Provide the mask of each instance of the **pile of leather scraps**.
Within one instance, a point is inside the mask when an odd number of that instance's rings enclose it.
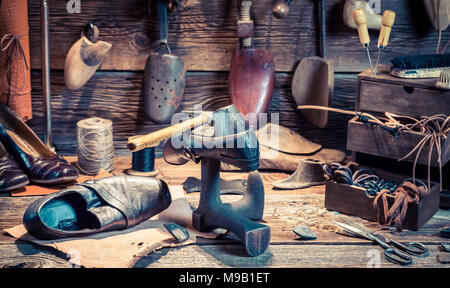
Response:
[[[416,179],[416,184],[406,181],[401,184],[397,188],[393,193],[388,189],[384,189],[378,193],[374,200],[373,204],[374,208],[378,209],[379,216],[381,213],[378,204],[381,198],[383,211],[384,219],[384,223],[388,225],[395,224],[396,229],[398,232],[402,231],[403,222],[405,220],[408,207],[411,203],[419,203],[420,199],[421,199],[430,193],[430,191],[424,183]],[[387,197],[388,194],[393,195],[395,198],[394,204],[389,208]]]
[[[378,212],[380,223],[390,225],[394,224],[398,232],[402,231],[402,227],[407,214],[408,207],[411,203],[415,203],[419,204],[420,199],[421,199],[430,193],[430,191],[424,182],[416,179],[407,179],[398,186],[394,181],[382,179],[373,173],[370,169],[364,168],[358,169],[356,163],[350,163],[343,165],[337,163],[333,163],[329,165],[323,165],[323,169],[329,180],[344,184],[357,186],[365,189],[367,196],[374,197],[373,206]],[[390,207],[388,203],[388,194],[395,198],[394,202]]]
[[[255,132],[258,137],[260,153],[260,164],[258,170],[278,170],[288,172],[294,172],[297,168],[302,159],[307,159],[321,161],[325,163],[340,162],[344,161],[346,154],[342,151],[324,148],[319,144],[310,141],[294,131],[288,128],[275,124],[269,123]],[[221,169],[224,171],[235,171],[240,169],[232,165],[221,163]]]

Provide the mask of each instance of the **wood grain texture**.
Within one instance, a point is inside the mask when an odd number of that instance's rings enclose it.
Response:
[[[434,29],[429,20],[422,0],[382,0],[380,4],[381,11],[390,10],[396,12],[396,19],[390,37],[390,41],[385,51],[383,51],[380,61],[381,64],[390,64],[390,60],[395,56],[413,54],[435,54],[438,41],[438,32]],[[329,56],[335,60],[336,71],[359,72],[369,68],[366,50],[360,45],[357,31],[346,27],[343,23],[341,14],[345,0],[334,0],[332,1],[327,1],[327,47]],[[375,61],[378,51],[376,43],[380,32],[373,30],[369,30],[369,34],[372,42],[370,50],[372,58]],[[443,33],[442,45],[445,45],[450,39],[450,33],[447,31]]]
[[[289,176],[285,173],[261,172],[260,174],[263,180],[265,192],[265,204],[263,222],[271,227],[271,244],[278,244],[286,243],[303,245],[308,244],[343,243],[365,243],[359,239],[346,237],[337,233],[339,229],[330,223],[331,220],[337,220],[340,215],[325,209],[325,185],[287,191],[273,189],[272,182]],[[438,243],[443,240],[438,237],[437,232],[448,224],[450,216],[450,211],[440,210],[418,231],[412,231],[406,230],[392,235],[376,222],[372,222],[353,217],[352,219],[372,229],[385,236],[401,241],[419,241],[429,243]],[[22,224],[23,215],[27,207],[40,197],[7,197],[7,193],[0,196],[0,230]],[[167,164],[163,159],[156,159],[155,167],[159,170],[158,176],[172,186],[182,185],[188,176],[200,178],[200,166],[192,162],[179,166]],[[297,225],[309,225],[317,236],[317,240],[311,241],[299,241],[291,229]],[[116,157],[116,166],[112,174],[117,175],[122,173],[131,166],[131,159],[127,157]],[[244,172],[222,172],[221,177],[226,180],[245,179],[249,175]],[[192,207],[198,207],[200,197],[199,193],[186,194],[186,198]],[[222,195],[222,201],[227,203],[239,200],[241,196],[235,195]],[[216,244],[225,243],[216,240],[202,239],[200,244]],[[13,243],[14,239],[10,237],[0,237],[0,243]],[[76,161],[76,157],[66,157],[71,162]],[[233,237],[229,237],[227,241],[234,240],[233,244],[238,244]]]
[[[382,65],[379,72],[376,76],[368,70],[363,72],[358,75],[358,82],[360,89],[356,101],[356,105],[362,111],[389,112],[401,115],[406,115],[418,118],[422,116],[430,116],[440,114],[447,114],[450,110],[450,93],[449,91],[436,88],[435,84],[437,80],[435,78],[421,79],[406,79],[395,77],[390,75],[388,66]]]
[[[244,249],[237,245],[203,245],[199,246],[193,245],[175,249],[170,249],[164,248],[158,253],[153,253],[145,257],[138,261],[136,266],[154,268],[171,268],[180,267],[180,263],[189,263],[189,267],[204,268],[208,267],[221,268],[231,267],[248,268],[321,268],[330,267],[349,268],[353,267],[366,268],[371,256],[368,256],[368,252],[374,253],[379,252],[380,260],[380,267],[387,268],[396,268],[400,267],[384,259],[382,248],[376,247],[369,245],[270,245],[267,251],[262,255],[255,257],[248,257]],[[436,257],[440,250],[437,245],[429,246],[430,253],[428,257],[419,258],[414,256],[414,265],[410,267],[449,267],[438,262]]]
[[[401,266],[393,264],[384,259],[382,248],[373,246],[369,244],[323,245],[271,245],[265,253],[256,257],[248,257],[244,249],[239,245],[208,245],[192,245],[175,248],[164,248],[141,258],[136,263],[134,267],[141,268],[248,268],[366,268],[371,256],[368,252],[375,253],[379,252],[381,268],[397,268]],[[0,244],[0,267],[29,268],[68,268],[72,266],[65,258],[66,256],[52,249],[45,250],[30,244],[20,242],[16,244]],[[440,264],[437,259],[439,244],[428,245],[429,251],[428,257],[414,257],[414,265],[410,268],[445,268],[449,265]]]
[[[194,245],[179,248],[163,249],[143,257],[136,263],[135,267],[367,267],[367,252],[372,249],[382,252],[381,248],[373,246],[365,240],[344,236],[337,233],[339,229],[328,222],[340,216],[324,208],[324,185],[291,191],[277,191],[272,189],[271,181],[288,177],[283,173],[261,173],[266,191],[265,208],[263,222],[271,227],[271,244],[267,252],[257,257],[249,257],[242,246],[233,235],[228,235],[224,240],[201,239]],[[0,266],[29,267],[67,267],[67,256],[53,249],[41,247],[9,237],[0,232]],[[443,241],[438,236],[438,231],[447,225],[450,215],[450,211],[440,210],[418,231],[405,230],[400,233],[392,234],[377,223],[364,220],[354,217],[352,219],[387,237],[403,242],[410,241],[419,241],[425,243],[430,250],[429,256],[422,258],[415,258],[415,267],[439,267],[436,258],[439,242]],[[22,216],[27,207],[40,197],[0,197],[0,230],[22,224]],[[180,166],[170,165],[158,158],[156,165],[161,172],[159,176],[171,185],[180,185],[189,176],[200,177],[200,166],[192,163]],[[318,240],[306,241],[297,239],[292,231],[293,226],[300,224],[309,225],[316,235]],[[129,166],[131,158],[119,157],[113,174],[120,173]],[[244,178],[247,173],[221,173],[222,177],[227,180]],[[199,192],[185,196],[192,207],[197,207],[199,200]],[[239,200],[240,196],[226,195],[221,198],[225,203]],[[381,267],[397,267],[390,264],[381,257]],[[72,156],[68,161],[74,161]]]
[[[364,153],[392,159],[400,159],[412,151],[424,137],[423,134],[413,131],[401,131],[397,137],[393,137],[391,133],[379,126],[368,126],[357,120],[357,116],[348,122],[348,127],[347,148],[352,151]],[[441,159],[438,158],[438,153],[432,145],[432,141],[427,141],[416,162],[423,165],[428,165],[430,148],[433,148],[430,160],[430,166],[439,167],[439,159],[443,166],[450,160],[449,157],[450,144],[447,139],[443,139],[441,143]],[[414,163],[416,158],[417,151],[403,161]]]
[[[59,153],[67,155],[74,155],[76,148],[76,123],[80,120],[94,116],[105,118],[113,121],[115,146],[117,154],[131,155],[125,145],[129,136],[149,133],[168,126],[156,124],[147,119],[144,110],[144,101],[142,93],[143,72],[106,72],[98,71],[93,77],[81,90],[71,91],[64,86],[63,72],[59,71],[52,71],[52,101],[54,145]],[[347,122],[351,117],[335,113],[330,114],[329,126],[324,129],[315,128],[297,109],[291,91],[292,74],[284,73],[277,73],[272,101],[269,106],[268,113],[278,113],[280,125],[290,128],[312,141],[320,143],[325,147],[345,150]],[[186,80],[185,94],[179,110],[193,110],[198,104],[205,110],[211,111],[231,104],[228,95],[228,73],[222,72],[188,72]],[[336,79],[336,85],[335,94],[332,106],[349,110],[353,110],[356,93],[356,76],[352,74],[337,74]],[[43,135],[42,108],[42,101],[39,70],[32,73],[34,119],[28,123],[38,135]],[[162,149],[157,149],[158,154]]]
[[[52,69],[63,69],[65,56],[71,45],[77,41],[84,26],[92,20],[100,29],[100,40],[109,42],[114,46],[100,69],[109,70],[143,70],[146,58],[151,51],[158,47],[158,28],[156,17],[148,17],[145,0],[112,1],[93,0],[81,2],[81,14],[71,14],[66,11],[67,0],[54,0],[50,5],[51,63]],[[237,13],[236,1],[215,0],[213,1],[201,1],[200,5],[189,10],[179,11],[169,14],[169,43],[174,54],[182,57],[189,71],[228,71],[230,63],[232,50],[238,46],[236,21]],[[272,50],[277,71],[293,71],[300,60],[305,57],[318,55],[319,43],[319,35],[317,13],[317,1],[305,0],[293,1],[290,6],[290,14],[284,19],[277,19],[272,16],[272,0],[254,1],[253,17],[255,24],[255,46]],[[382,0],[381,10],[391,9],[397,13],[397,19],[392,32],[390,44],[382,56],[381,63],[388,63],[395,55],[434,53],[437,45],[438,33],[431,25],[421,0]],[[369,67],[366,53],[359,43],[357,31],[346,27],[342,19],[342,12],[345,0],[328,0],[326,10],[327,56],[335,60],[336,71],[345,72],[361,72]],[[40,34],[39,1],[29,1],[31,60],[32,68],[40,69]],[[444,46],[450,38],[450,33],[444,31],[442,42]],[[373,44],[378,37],[378,31],[369,31]],[[371,45],[371,51],[375,58],[376,46]]]
[[[21,241],[16,242],[18,243],[0,243],[0,268],[66,268],[70,267],[70,263],[64,259],[64,256],[52,249],[44,248]]]

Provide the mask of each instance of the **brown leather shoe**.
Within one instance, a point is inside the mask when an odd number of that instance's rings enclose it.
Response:
[[[20,168],[14,160],[7,152],[0,142],[0,192],[6,192],[21,188],[29,184],[28,178]]]
[[[7,107],[0,103],[0,140],[10,155],[13,156],[19,166],[28,176],[30,182],[41,184],[48,184],[52,185],[73,182],[78,178],[79,174],[77,169],[71,165],[64,159],[58,156],[46,146],[30,128]]]

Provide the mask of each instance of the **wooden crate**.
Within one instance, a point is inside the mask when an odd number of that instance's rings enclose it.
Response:
[[[378,74],[376,75],[369,70],[363,72],[358,75],[358,89],[356,107],[356,111],[389,112],[416,117],[450,113],[450,90],[440,90],[435,87],[436,78],[424,79],[403,79],[389,75],[389,66],[384,65],[380,65]]]
[[[393,159],[399,159],[408,154],[419,142],[423,138],[423,134],[415,132],[401,131],[398,137],[395,137],[383,128],[375,126],[366,125],[356,119],[359,117],[355,117],[348,122],[347,149],[355,152],[359,152],[383,157]],[[442,152],[441,157],[442,165],[445,165],[450,159],[450,137],[441,142],[442,146]],[[427,165],[428,161],[429,145],[425,145],[418,159],[419,164]],[[438,165],[437,159],[438,157],[436,149],[434,146],[431,161],[432,166],[437,167]],[[410,162],[414,162],[417,153],[412,153],[414,154],[404,160]]]
[[[378,215],[378,210],[373,205],[374,198],[365,193],[365,189],[357,186],[337,183],[329,180],[326,184],[325,197],[325,207],[329,210],[337,211],[345,214],[357,216],[370,221],[378,221],[378,219],[384,219],[384,214],[381,204],[381,200],[378,204],[381,215]],[[435,183],[431,187],[431,193],[422,199],[419,204],[411,203],[408,207],[408,209],[404,223],[402,228],[416,231],[420,229],[439,209],[440,196],[439,185]],[[388,194],[388,200],[389,208],[394,202],[394,197]]]

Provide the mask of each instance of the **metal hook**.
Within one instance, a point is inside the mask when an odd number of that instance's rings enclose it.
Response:
[[[81,36],[84,36],[90,40],[91,42],[96,43],[98,40],[99,34],[99,30],[97,26],[96,26],[91,22],[84,27],[84,28],[81,34]]]

